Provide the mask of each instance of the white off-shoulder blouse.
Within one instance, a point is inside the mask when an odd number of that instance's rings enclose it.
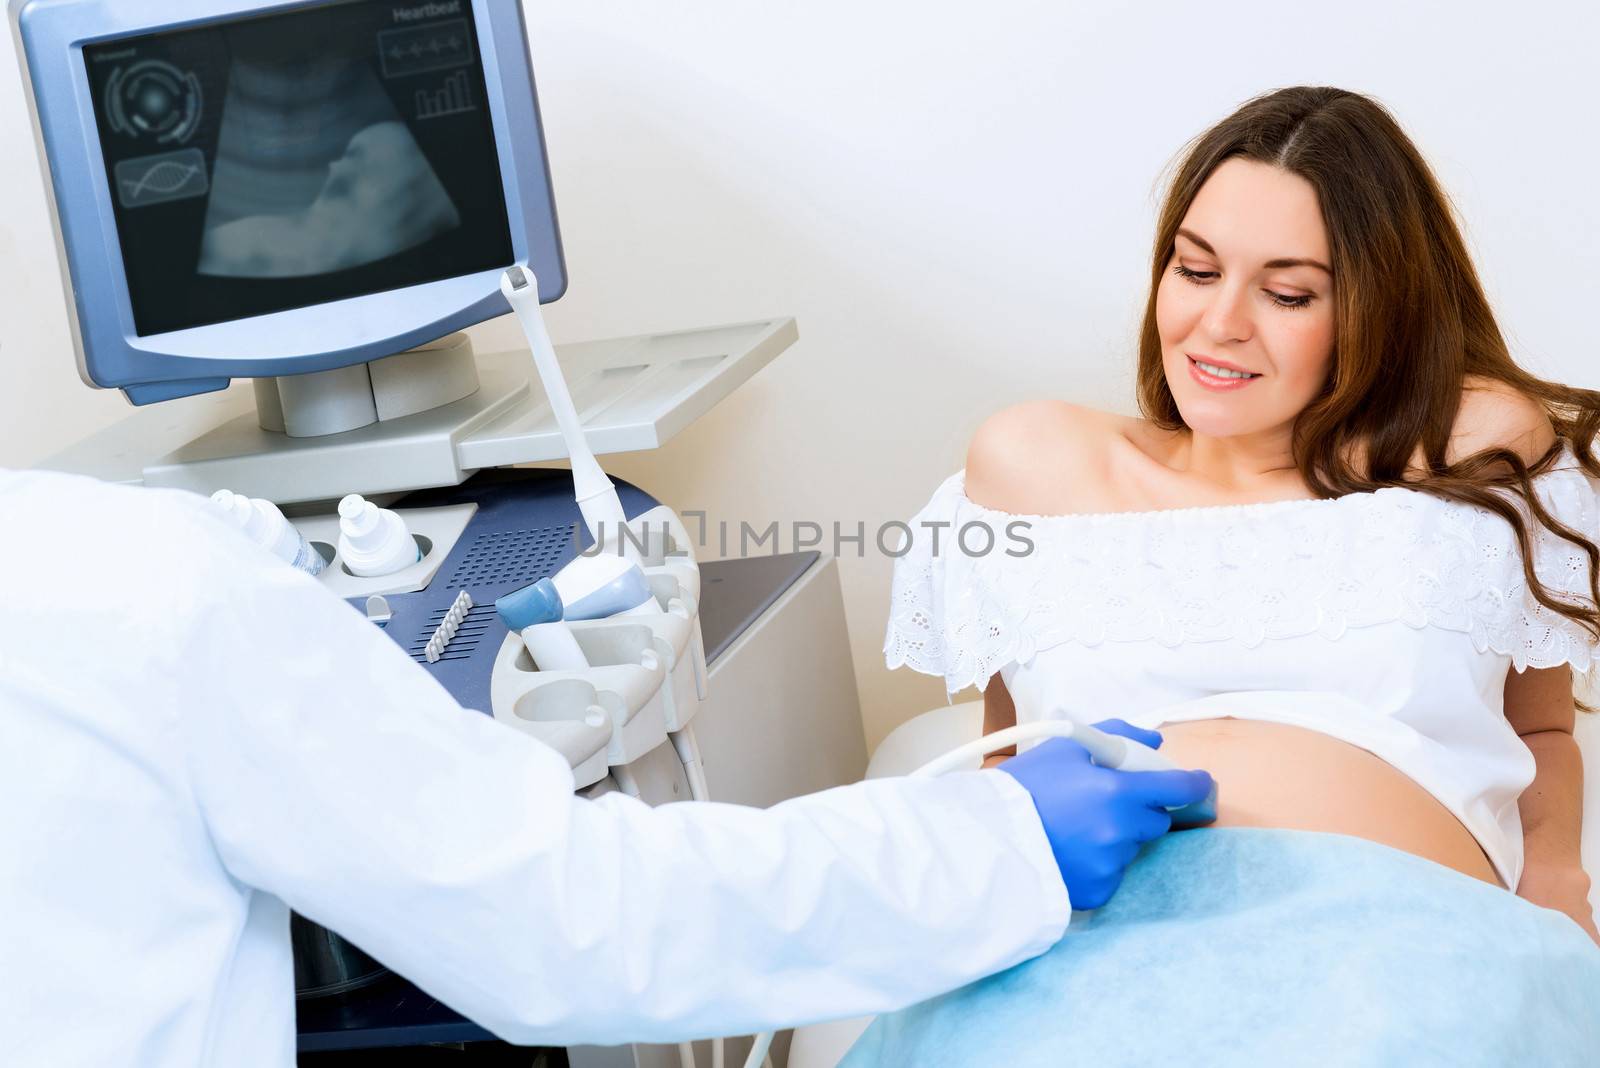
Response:
[[[1410,777],[1444,804],[1474,834],[1507,887],[1518,885],[1523,851],[1517,799],[1535,775],[1532,756],[1503,716],[1506,672],[1569,664],[1585,673],[1594,661],[1596,642],[1581,625],[1536,603],[1527,586],[1511,527],[1492,512],[1401,487],[1326,499],[1086,515],[1016,515],[978,506],[964,495],[964,471],[943,482],[914,519],[895,566],[885,653],[888,664],[944,677],[950,694],[1002,674],[1021,722],[1054,717],[1091,722],[1114,715],[1151,729],[1170,722],[1230,717],[1304,726],[1368,750]],[[1558,519],[1591,539],[1600,540],[1600,496],[1569,451],[1535,483],[1542,502]],[[1555,597],[1581,602],[1589,598],[1588,564],[1582,550],[1530,520],[1536,573]]]

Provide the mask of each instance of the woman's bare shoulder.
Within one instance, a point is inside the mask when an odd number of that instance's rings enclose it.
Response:
[[[986,507],[1015,513],[1046,514],[1083,510],[1084,490],[1103,480],[1116,442],[1126,438],[1132,418],[1054,399],[1024,402],[1004,409],[988,417],[975,432],[967,453],[965,483],[967,498]]]
[[[1462,395],[1447,452],[1447,460],[1452,463],[1481,451],[1494,448],[1506,448],[1516,453],[1527,464],[1535,462],[1555,443],[1556,437],[1548,412],[1542,404],[1506,383],[1476,375],[1468,375],[1464,381]]]

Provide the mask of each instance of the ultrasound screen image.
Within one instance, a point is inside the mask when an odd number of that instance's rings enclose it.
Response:
[[[127,39],[84,49],[137,330],[141,336],[295,308],[505,266],[512,261],[511,241],[470,4],[458,0],[407,7],[357,0],[199,29]]]

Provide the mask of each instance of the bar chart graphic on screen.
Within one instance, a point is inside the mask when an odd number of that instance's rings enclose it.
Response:
[[[418,90],[415,95],[416,105],[416,117],[420,120],[443,117],[475,110],[476,106],[473,100],[466,72],[462,71],[446,79],[443,88],[436,91]]]

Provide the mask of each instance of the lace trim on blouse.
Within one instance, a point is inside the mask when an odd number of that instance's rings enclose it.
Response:
[[[1039,650],[1069,642],[1154,641],[1170,648],[1188,642],[1235,640],[1252,647],[1269,639],[1318,634],[1337,640],[1347,629],[1396,621],[1469,633],[1478,651],[1509,655],[1518,670],[1568,665],[1587,673],[1594,660],[1595,640],[1577,623],[1537,603],[1526,586],[1511,527],[1492,512],[1399,487],[1326,499],[1090,515],[1016,515],[978,506],[964,495],[964,471],[947,478],[911,523],[911,541],[894,566],[891,614],[884,647],[887,664],[944,676],[949,693],[980,685],[1012,660],[1026,665]],[[1600,540],[1600,511],[1596,488],[1569,453],[1535,482],[1536,492],[1557,519],[1591,539]],[[1533,542],[1535,572],[1553,596],[1579,603],[1589,600],[1588,566],[1582,550],[1534,522],[1524,509]],[[957,534],[972,523],[988,529],[959,540]]]

